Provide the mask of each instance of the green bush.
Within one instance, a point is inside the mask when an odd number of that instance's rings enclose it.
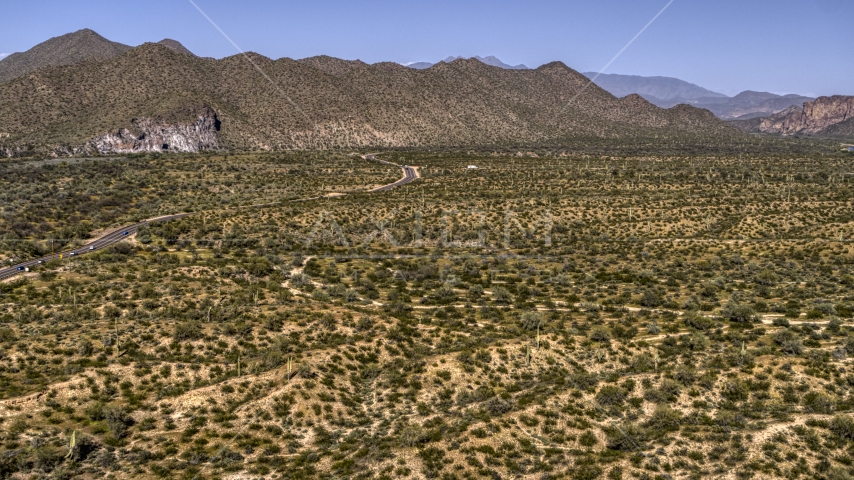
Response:
[[[849,415],[836,414],[830,421],[829,428],[832,432],[841,438],[849,440],[854,440],[854,419]]]
[[[596,402],[600,405],[605,406],[617,406],[621,405],[625,402],[627,395],[626,390],[617,386],[610,385],[606,385],[599,390],[595,397]]]
[[[176,341],[196,340],[203,337],[202,324],[197,321],[185,321],[177,324],[174,328],[173,337]]]

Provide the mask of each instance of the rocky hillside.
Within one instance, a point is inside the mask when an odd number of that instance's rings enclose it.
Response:
[[[110,41],[91,30],[85,29],[53,38],[34,47],[26,52],[20,53],[14,53],[0,61],[0,83],[6,82],[44,67],[68,65],[84,61],[101,61],[109,59],[128,51],[133,47]]]
[[[589,80],[559,61],[532,70],[506,70],[489,66],[477,60],[457,60],[420,71],[392,63],[367,64],[322,57],[297,61],[286,58],[274,61],[256,54],[249,54],[275,84],[275,87],[241,55],[216,60],[185,55],[159,44],[147,44],[102,62],[43,69],[0,86],[0,146],[10,155],[26,151],[53,151],[57,153],[91,151],[94,142],[97,151],[125,151],[132,142],[120,129],[142,134],[140,118],[153,119],[201,105],[210,108],[221,124],[216,145],[232,149],[293,149],[534,144],[557,144],[568,138],[644,138],[674,136],[729,136],[741,134],[708,112],[687,106],[664,111],[636,95],[619,99],[593,85],[564,110],[564,107]],[[197,131],[198,116],[177,123],[145,124],[159,131]],[[187,140],[194,145],[213,146],[210,137]],[[155,148],[156,143],[140,144],[139,149]]]
[[[854,136],[854,96],[832,96],[830,97],[821,97],[812,102],[807,102],[801,108],[793,107],[776,115],[763,119],[758,126],[759,131],[765,133],[775,133],[785,135],[804,135],[837,137]]]

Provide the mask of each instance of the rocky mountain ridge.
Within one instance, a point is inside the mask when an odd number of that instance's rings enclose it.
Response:
[[[304,60],[273,60],[254,53],[247,54],[267,75],[262,75],[241,54],[219,60],[184,55],[160,44],[146,44],[103,62],[43,69],[0,86],[0,131],[7,134],[0,145],[13,155],[26,144],[37,150],[61,155],[90,148],[102,152],[157,150],[167,143],[170,151],[214,148],[245,149],[314,149],[376,147],[446,147],[483,145],[558,144],[572,138],[694,138],[714,136],[730,137],[742,134],[708,112],[684,105],[665,111],[634,95],[619,100],[595,85],[566,105],[588,82],[587,78],[557,61],[534,70],[503,70],[472,59],[441,63],[427,70],[416,70],[392,63],[368,64],[324,57]],[[145,123],[133,119],[165,117],[169,112],[186,110],[197,104],[210,108],[222,126],[216,131],[198,124],[198,117],[163,123]]]
[[[784,135],[817,135],[840,136],[854,135],[854,96],[832,96],[828,97],[821,97],[800,107],[793,106],[786,110],[770,117],[764,118],[759,122],[758,131],[764,133],[774,133]]]

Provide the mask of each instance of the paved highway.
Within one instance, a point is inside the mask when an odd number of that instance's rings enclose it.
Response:
[[[393,183],[373,189],[371,192],[377,192],[389,190],[393,188],[407,184],[412,182],[420,177],[416,167],[405,165],[401,165],[383,160],[376,159],[375,154],[366,154],[365,158],[383,163],[400,167],[403,171],[404,176],[399,180]]]
[[[135,233],[142,226],[155,222],[168,221],[185,217],[188,213],[164,216],[150,219],[121,228],[102,236],[91,242],[80,247],[39,258],[29,260],[6,268],[0,269],[0,280],[4,280],[18,274],[26,271],[26,269],[31,268],[55,259],[64,258],[62,259],[70,258],[99,250],[119,242]]]
[[[16,264],[6,268],[0,269],[0,281],[4,280],[24,272],[28,269],[53,260],[61,258],[65,259],[95,251],[119,242],[135,233],[139,227],[155,222],[167,221],[181,218],[190,215],[188,212],[180,214],[163,216],[150,219],[115,230],[87,244],[72,250],[62,252]],[[370,192],[377,192],[386,191],[412,182],[420,177],[416,167],[401,165],[375,158],[375,154],[368,154],[363,158],[400,167],[403,171],[403,177],[394,183],[375,188]]]

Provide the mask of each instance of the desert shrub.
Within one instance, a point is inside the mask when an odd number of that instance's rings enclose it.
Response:
[[[203,335],[201,322],[195,321],[187,321],[179,323],[174,327],[173,338],[178,341],[195,340],[203,337]]]
[[[624,389],[617,386],[607,385],[600,389],[595,398],[598,403],[603,406],[613,406],[622,405],[626,399],[627,393]]]
[[[77,343],[77,351],[78,355],[83,356],[88,356],[92,354],[94,350],[94,346],[90,340],[86,338],[81,338]]]
[[[623,423],[625,424],[609,426],[605,429],[606,437],[606,445],[608,449],[632,452],[643,448],[643,444],[646,438],[646,435],[643,429],[633,423]]]
[[[302,273],[298,273],[293,275],[290,279],[290,284],[297,288],[300,288],[306,285],[311,284],[311,280],[306,274]]]
[[[685,348],[694,351],[702,351],[706,349],[710,344],[710,340],[703,334],[699,332],[694,332],[688,335],[684,335],[680,337],[681,341]]]
[[[828,395],[820,392],[810,391],[803,396],[802,403],[805,411],[809,413],[828,414],[832,413],[836,402]]]
[[[779,276],[774,272],[770,270],[766,269],[758,273],[756,277],[756,283],[760,285],[768,286],[772,286],[776,284],[779,280]]]
[[[802,342],[798,337],[796,333],[788,329],[787,330],[783,330],[774,334],[772,338],[775,343],[780,346],[781,351],[787,354],[794,355],[799,355],[803,353],[804,347]]]
[[[0,343],[9,343],[13,342],[17,340],[17,336],[14,330],[10,328],[0,328]]]
[[[501,286],[497,286],[493,288],[493,296],[496,303],[508,304],[512,302],[512,297],[509,291],[505,288]]]
[[[103,413],[104,420],[111,434],[116,438],[122,438],[126,433],[128,429],[133,423],[133,419],[123,407],[113,406],[108,406],[104,408]]]
[[[722,383],[720,390],[721,396],[730,401],[740,401],[747,400],[749,395],[750,389],[748,384],[740,379],[737,378],[733,379],[729,379]]]
[[[772,322],[773,325],[778,326],[785,327],[789,327],[790,323],[788,319],[784,317],[775,317]]]
[[[512,410],[512,405],[510,402],[499,397],[493,397],[484,403],[483,406],[484,410],[492,416],[499,416]]]
[[[597,326],[592,329],[591,330],[589,335],[591,340],[602,343],[610,341],[610,333],[607,328],[601,326]]]
[[[593,432],[588,430],[581,434],[578,439],[580,445],[590,448],[598,443],[598,439]]]
[[[683,318],[683,322],[689,327],[694,329],[703,331],[711,329],[715,326],[715,321],[707,317],[696,312],[687,312]]]
[[[408,447],[413,447],[426,441],[429,437],[429,431],[421,426],[414,424],[408,424],[399,430],[398,435],[398,439],[401,444]]]
[[[442,305],[450,304],[457,300],[457,296],[452,286],[448,284],[444,284],[438,288],[430,297],[435,303]]]
[[[659,403],[672,402],[676,400],[682,388],[680,384],[673,380],[664,378],[658,388],[653,388],[647,389],[644,393],[644,398],[652,402]]]
[[[658,435],[679,430],[682,419],[682,414],[676,410],[667,405],[658,405],[646,423],[645,426],[649,432],[656,432]]]
[[[630,370],[635,373],[640,373],[652,371],[655,367],[655,363],[653,358],[650,354],[646,353],[641,353],[632,357],[630,364]]]
[[[321,302],[327,302],[331,299],[329,295],[326,291],[321,289],[317,289],[312,292],[311,297],[313,300]]]
[[[697,380],[697,376],[696,369],[689,366],[683,365],[678,367],[674,373],[674,379],[678,381],[682,384],[686,386],[690,386]]]
[[[533,311],[526,311],[521,315],[520,320],[521,326],[526,330],[532,331],[542,327],[542,317],[539,312]]]
[[[831,420],[829,424],[829,429],[835,434],[841,438],[850,440],[854,440],[854,419],[849,415],[836,414]]]
[[[741,304],[731,298],[722,310],[722,316],[730,321],[742,323],[756,321],[756,315],[754,311],[750,306]]]
[[[663,301],[659,295],[655,291],[651,290],[646,290],[643,294],[640,300],[640,305],[650,308],[654,308],[662,305]]]

